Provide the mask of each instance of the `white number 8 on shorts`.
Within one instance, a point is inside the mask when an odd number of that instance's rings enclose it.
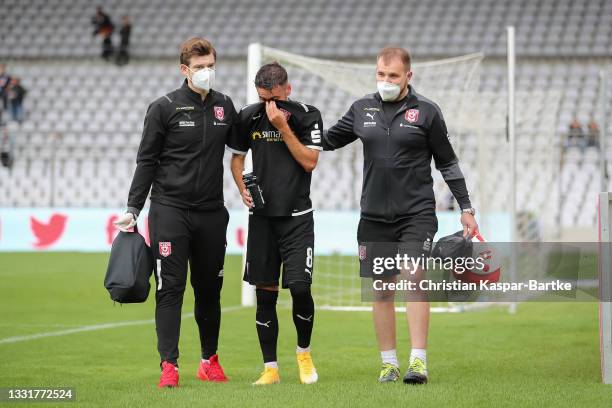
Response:
[[[312,268],[313,266],[313,252],[312,247],[308,247],[307,250],[306,265],[308,268]]]

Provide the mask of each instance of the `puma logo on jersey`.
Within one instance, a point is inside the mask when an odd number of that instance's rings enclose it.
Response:
[[[374,120],[374,118],[375,114],[373,113],[366,113],[365,115],[369,117],[373,120]]]
[[[312,322],[312,319],[313,315],[311,315],[307,318],[304,317],[298,314],[296,314],[296,318],[297,317],[300,319],[305,321]]]
[[[256,325],[264,326],[265,327],[270,328],[269,323],[270,325],[271,321],[268,321],[265,323],[260,322],[256,320]]]
[[[261,113],[256,116],[253,116],[252,119],[253,120],[259,119],[262,115]]]

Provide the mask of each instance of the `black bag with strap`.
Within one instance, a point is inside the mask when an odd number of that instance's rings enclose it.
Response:
[[[473,247],[472,240],[468,238],[467,239],[463,237],[463,229],[453,234],[440,238],[436,243],[434,248],[431,253],[431,258],[450,258],[454,259],[459,258],[466,258],[472,256]]]
[[[146,301],[150,290],[150,279],[154,266],[150,247],[146,245],[145,239],[138,232],[137,227],[134,227],[134,232],[120,232],[114,240],[112,246],[107,270],[104,282],[104,286],[109,292],[112,300],[121,303],[141,303]]]

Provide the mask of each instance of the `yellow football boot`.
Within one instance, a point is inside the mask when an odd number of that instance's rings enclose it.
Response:
[[[260,377],[257,381],[252,384],[255,385],[266,385],[275,384],[280,382],[279,372],[279,368],[270,367],[265,368]]]
[[[298,352],[297,355],[297,360],[299,368],[299,372],[300,380],[302,384],[312,384],[316,383],[318,379],[318,375],[315,367],[314,366],[310,352]]]

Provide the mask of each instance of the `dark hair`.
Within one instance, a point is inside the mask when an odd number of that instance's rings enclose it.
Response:
[[[217,54],[216,56],[216,51],[212,44],[207,40],[203,38],[198,37],[194,37],[183,42],[180,46],[180,63],[189,66],[190,60],[192,56],[204,56],[212,54],[216,62]]]
[[[406,71],[409,71],[411,67],[411,58],[410,54],[406,49],[398,47],[385,47],[380,51],[378,55],[377,60],[381,59],[386,62],[392,58],[399,58],[405,67]]]
[[[284,67],[275,61],[264,65],[259,69],[255,77],[255,86],[258,88],[262,88],[267,90],[271,90],[273,88],[278,85],[285,85],[288,81],[288,76],[287,72]]]

